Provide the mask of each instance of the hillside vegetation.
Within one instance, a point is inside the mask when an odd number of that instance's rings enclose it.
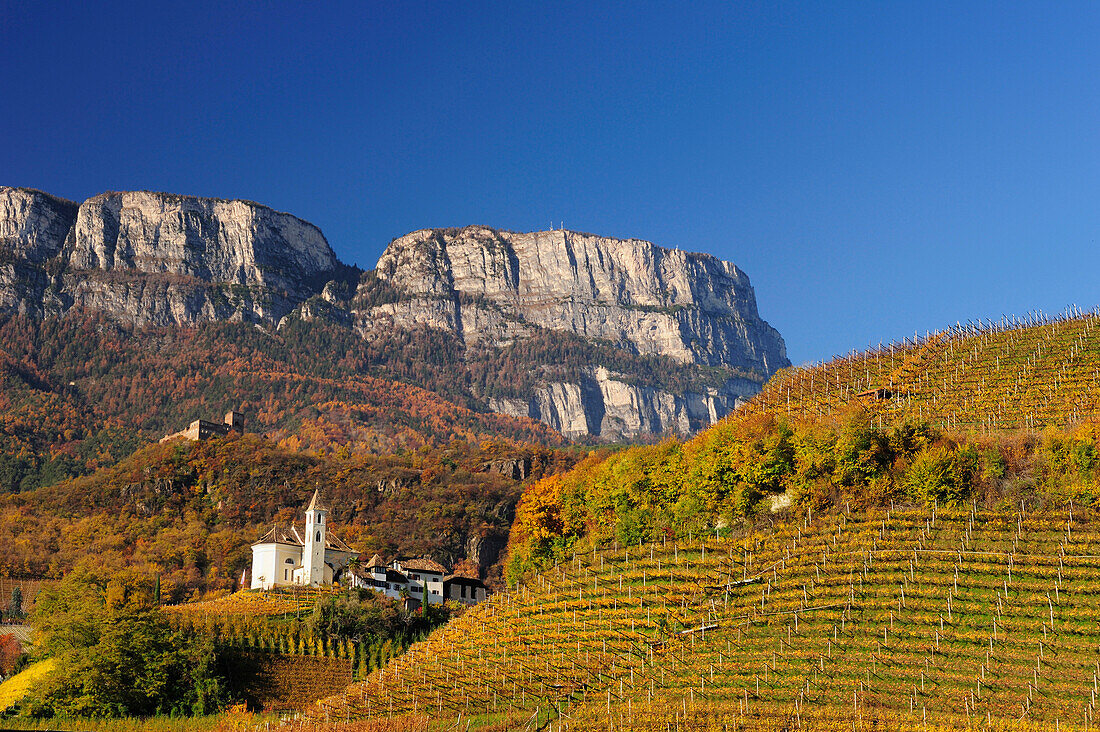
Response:
[[[509,573],[517,581],[528,571],[558,563],[572,552],[613,541],[628,544],[767,521],[774,511],[786,506],[816,511],[889,505],[892,501],[947,505],[974,501],[990,509],[1018,505],[1021,498],[1055,506],[1070,500],[1092,505],[1100,498],[1100,429],[1096,423],[1083,423],[1072,429],[990,434],[944,432],[926,424],[903,424],[882,428],[872,426],[872,417],[857,410],[818,420],[792,419],[765,414],[736,415],[684,444],[673,441],[588,457],[568,473],[551,476],[525,489],[510,536]]]
[[[1100,365],[1095,315],[1082,315],[1014,328],[989,327],[934,336],[892,353],[885,348],[826,366],[783,372],[745,409],[691,439],[590,455],[569,472],[550,476],[525,488],[509,540],[511,591],[459,618],[383,670],[321,705],[317,721],[411,714],[511,728],[592,729],[956,729],[1092,729],[1100,680],[1100,630],[1094,620],[1100,535],[1100,428],[1087,405],[1095,392],[1092,360]]]
[[[1016,510],[988,511],[975,506],[879,509],[806,516],[739,536],[699,537],[599,550],[572,556],[513,592],[498,595],[448,625],[385,668],[318,706],[318,722],[422,713],[438,720],[559,729],[900,729],[930,728],[1091,729],[1096,709],[1100,631],[1093,617],[1100,593],[1095,577],[1100,561],[1100,513],[1078,507],[1043,508],[1027,502]]]
[[[402,331],[368,342],[349,329],[317,321],[292,320],[277,330],[266,330],[250,323],[209,323],[192,327],[135,328],[112,322],[103,315],[79,314],[42,320],[0,313],[0,490],[28,490],[110,466],[149,441],[179,430],[196,418],[217,420],[230,409],[245,412],[248,431],[263,434],[293,449],[378,455],[466,441],[502,440],[553,445],[565,444],[561,435],[533,420],[476,411],[475,401],[457,403],[430,391],[452,382],[462,354],[429,331]]]
[[[588,458],[569,474],[552,477],[526,489],[510,539],[512,576],[559,561],[575,547],[613,539],[629,544],[738,524],[784,504],[819,509],[844,506],[870,507],[900,501],[955,503],[976,500],[984,506],[1013,505],[1022,497],[1092,503],[1100,497],[1097,469],[1100,457],[1100,336],[1100,315],[1073,313],[1060,318],[959,328],[812,367],[781,371],[747,405],[721,423],[682,443],[676,440]]]
[[[118,464],[90,475],[24,493],[0,495],[0,575],[57,578],[83,563],[113,569],[132,567],[161,579],[164,601],[177,602],[209,591],[234,589],[251,560],[249,547],[272,522],[301,522],[302,508],[316,486],[323,486],[332,505],[333,530],[352,545],[365,551],[428,553],[449,564],[471,559],[473,572],[490,570],[505,542],[523,480],[513,470],[520,467],[531,480],[570,466],[574,458],[568,453],[533,445],[492,442],[475,445],[459,440],[447,446],[384,456],[343,452],[319,454],[290,450],[255,435],[247,434],[194,443],[187,441],[149,445]]]
[[[852,406],[868,412],[880,426],[907,421],[926,422],[941,428],[984,432],[1071,425],[1100,409],[1100,313],[1072,311],[1057,317],[1036,316],[961,326],[850,355],[808,367],[784,370],[771,379],[764,390],[750,401],[750,409],[784,416],[818,418]]]

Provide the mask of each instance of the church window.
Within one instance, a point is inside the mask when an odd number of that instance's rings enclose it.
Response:
[[[316,537],[315,541],[320,542],[321,538],[320,533],[318,530],[316,533]]]
[[[284,569],[284,580],[287,580],[289,576],[289,571],[288,569]]]
[[[287,558],[285,561],[286,564],[290,564],[292,565],[294,564],[294,560],[291,558]]]

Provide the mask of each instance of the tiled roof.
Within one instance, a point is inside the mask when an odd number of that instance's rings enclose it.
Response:
[[[375,553],[369,561],[365,566],[368,568],[377,567],[386,567],[385,562],[381,558],[379,554]]]
[[[434,572],[441,574],[446,574],[447,570],[441,565],[430,559],[421,557],[407,560],[401,560],[400,563],[403,570],[408,571],[410,570]]]
[[[347,544],[334,534],[326,532],[326,549],[331,549],[337,551],[355,553]]]
[[[390,582],[398,582],[408,584],[409,582],[408,578],[402,573],[392,569],[388,569],[386,575],[386,580]]]

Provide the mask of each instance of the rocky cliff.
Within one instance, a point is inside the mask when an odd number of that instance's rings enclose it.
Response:
[[[276,326],[295,320],[354,330],[371,344],[371,372],[419,384],[472,407],[538,419],[568,436],[618,440],[673,431],[687,433],[716,422],[788,362],[782,338],[759,315],[749,278],[731,263],[646,242],[559,231],[519,234],[482,227],[417,231],[391,242],[372,273],[361,273],[340,263],[317,226],[252,202],[145,192],[104,193],[79,204],[29,189],[0,187],[0,312],[42,317],[74,312],[99,312],[138,327],[236,321]]]
[[[46,262],[54,262],[55,276],[65,240],[76,218],[77,204],[35,190],[0,187],[0,311],[40,312],[50,279],[46,271]]]
[[[164,325],[214,320],[278,321],[337,275],[342,266],[318,228],[295,217],[254,203],[144,192],[105,193],[78,204],[27,189],[0,187],[0,310],[54,315],[75,308],[105,312],[132,323]]]
[[[572,438],[588,434],[616,440],[672,430],[686,433],[715,422],[756,391],[772,372],[789,364],[781,336],[760,318],[749,278],[734,265],[711,256],[667,249],[646,241],[617,239],[565,231],[519,234],[469,226],[460,230],[421,230],[393,241],[378,261],[376,275],[400,291],[401,297],[357,313],[364,332],[425,327],[453,332],[473,357],[481,350],[505,348],[541,332],[569,334],[636,355],[635,364],[671,362],[695,371],[695,388],[673,392],[609,363],[591,363],[567,380],[553,379],[553,363],[530,365],[547,373],[528,394],[485,394],[493,410],[538,418]]]

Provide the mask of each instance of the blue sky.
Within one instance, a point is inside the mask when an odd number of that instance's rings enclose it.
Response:
[[[105,190],[146,189],[256,200],[319,224],[341,258],[369,269],[390,239],[421,227],[478,224],[532,231],[564,220],[566,227],[712,253],[737,263],[753,279],[762,315],[781,331],[796,364],[973,318],[1100,303],[1100,205],[1100,5],[1084,3],[418,3],[410,2],[302,3],[70,4],[0,1],[0,184],[31,186],[77,200]]]

